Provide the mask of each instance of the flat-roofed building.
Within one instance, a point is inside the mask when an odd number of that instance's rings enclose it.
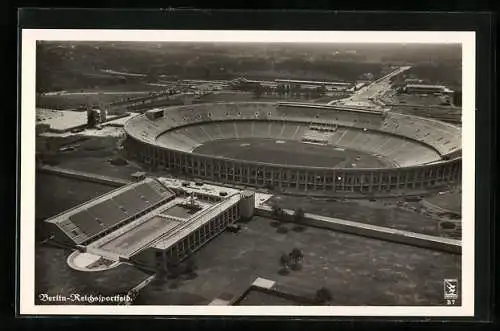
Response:
[[[170,263],[175,264],[225,230],[227,226],[242,218],[252,218],[256,199],[253,192],[215,186],[199,182],[192,183],[165,178],[147,178],[124,186],[53,217],[45,221],[48,237],[55,242],[72,247],[80,251],[102,257],[111,261],[132,263],[142,268],[152,270],[165,269]]]
[[[408,93],[433,93],[452,94],[453,92],[454,91],[450,89],[445,86],[441,85],[433,85],[413,84],[407,84],[404,88],[404,90]]]
[[[412,78],[407,78],[409,79],[405,79],[405,84],[422,84],[423,82],[423,80],[422,79]]]
[[[313,85],[317,87],[320,86],[326,86],[345,87],[349,87],[353,85],[352,83],[344,82],[322,81],[297,80],[281,79],[275,79],[275,82],[282,84],[295,85]]]

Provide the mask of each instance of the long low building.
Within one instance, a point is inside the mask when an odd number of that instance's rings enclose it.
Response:
[[[303,85],[324,86],[328,86],[345,87],[349,87],[353,85],[353,83],[344,82],[322,81],[317,81],[299,80],[279,79],[275,79],[275,82],[282,84],[297,85]]]
[[[452,94],[454,91],[442,85],[433,85],[413,84],[406,84],[404,88],[405,92],[410,93],[437,93],[448,94]]]
[[[252,218],[255,206],[255,197],[253,192],[217,187],[202,183],[183,182],[166,179],[147,178],[141,181],[124,186],[46,220],[45,223],[49,238],[58,243],[73,247],[83,253],[100,256],[110,261],[131,263],[146,269],[157,270],[173,261],[180,261],[191,252],[196,250],[221,232],[229,225],[242,218]]]

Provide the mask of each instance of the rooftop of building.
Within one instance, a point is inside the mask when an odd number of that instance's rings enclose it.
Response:
[[[136,220],[97,240],[88,246],[88,251],[105,252],[128,258],[140,251],[151,246],[156,247],[158,239],[164,242],[167,237],[173,242],[177,242],[181,230],[193,223],[204,223],[204,216],[208,210],[217,204],[206,201],[194,200],[192,203],[190,197],[176,197],[176,198]],[[191,213],[187,211],[188,207],[192,204],[197,208]]]
[[[442,85],[438,85],[422,84],[407,84],[406,87],[415,88],[426,88],[441,89],[445,89],[446,87]]]
[[[201,181],[189,181],[168,177],[161,177],[157,179],[162,182],[164,185],[173,189],[181,189],[188,193],[195,192],[208,195],[216,196],[220,196],[225,193],[227,197],[228,196],[240,192],[240,190],[228,187],[223,186],[219,186],[211,184]]]
[[[303,84],[322,85],[352,85],[351,83],[345,82],[322,81],[318,81],[300,80],[280,79],[279,79],[275,79],[275,82],[279,82],[296,83]]]

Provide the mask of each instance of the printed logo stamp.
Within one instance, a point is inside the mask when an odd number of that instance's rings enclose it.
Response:
[[[455,304],[455,300],[458,299],[458,283],[457,279],[444,279],[443,281],[444,299],[447,300],[447,304]]]

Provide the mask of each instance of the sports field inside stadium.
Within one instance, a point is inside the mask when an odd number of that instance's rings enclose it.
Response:
[[[244,139],[240,138],[238,139],[227,139],[210,141],[196,148],[193,152],[200,154],[212,156],[218,156],[248,161],[256,161],[277,164],[316,167],[357,168],[386,168],[394,166],[387,161],[378,157],[366,153],[329,146],[286,140],[265,139],[257,138],[250,138]]]

